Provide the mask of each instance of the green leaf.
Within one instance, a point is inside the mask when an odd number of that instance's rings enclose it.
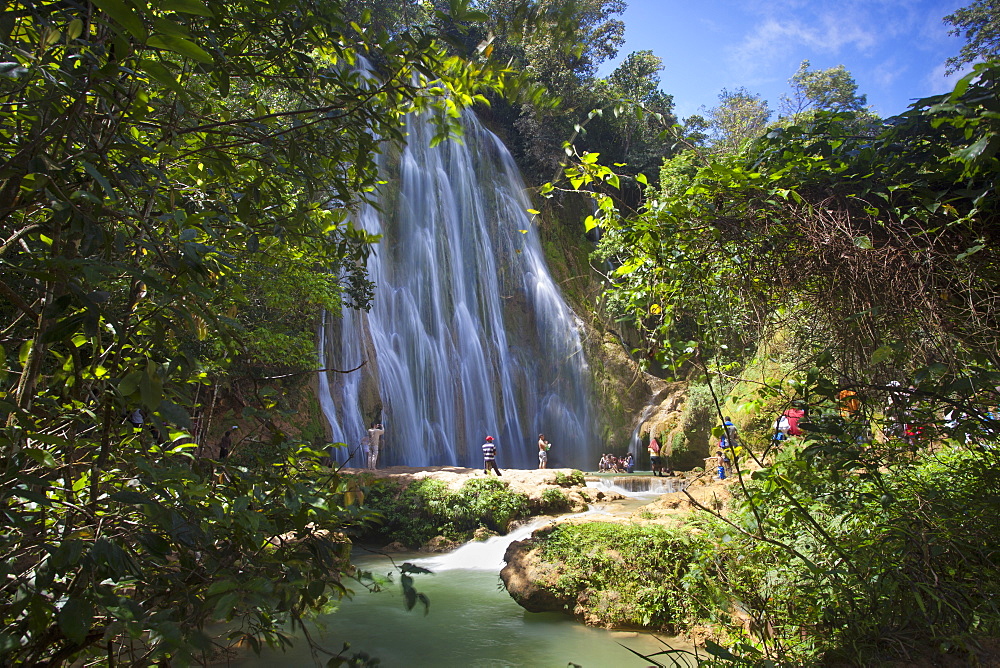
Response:
[[[238,584],[235,580],[217,580],[211,584],[205,593],[206,597],[223,594],[233,590],[237,588]]]
[[[155,505],[156,501],[141,493],[129,490],[122,490],[110,494],[109,498],[120,503],[134,505]]]
[[[147,36],[146,30],[141,15],[137,14],[135,9],[127,5],[121,0],[93,0],[93,4],[97,6],[128,31],[134,37],[139,40],[145,40]]]
[[[145,372],[141,377],[139,383],[139,389],[143,404],[151,407],[158,406],[162,400],[162,382],[156,372],[155,365],[150,362]]]
[[[740,663],[742,663],[739,659],[726,648],[710,640],[706,639],[705,644],[706,651],[713,656],[719,658]]]
[[[110,199],[117,202],[117,195],[106,177],[92,164],[86,161],[81,161],[85,171],[97,181]]]
[[[221,597],[214,608],[213,615],[216,619],[222,619],[227,618],[232,614],[234,609],[237,605],[240,597],[238,592],[229,592]]]
[[[51,453],[45,450],[34,448],[25,448],[21,453],[33,460],[40,465],[49,468],[56,468],[56,463]]]
[[[178,54],[206,64],[212,64],[214,61],[211,55],[195,43],[180,37],[160,34],[150,37],[147,43],[152,47],[168,50]]]
[[[864,249],[873,249],[873,246],[871,240],[867,235],[863,235],[853,239],[855,246]]]
[[[63,634],[72,642],[78,645],[83,644],[91,627],[93,619],[93,607],[91,602],[76,598],[69,598],[58,613],[58,625]]]
[[[160,63],[147,59],[142,59],[139,64],[139,68],[148,74],[156,81],[179,93],[183,93],[185,90],[177,80],[175,76],[171,70]]]
[[[200,0],[161,0],[159,6],[161,10],[211,17],[216,16],[209,7]]]
[[[157,412],[165,421],[186,429],[190,429],[191,425],[191,420],[189,415],[185,408],[168,400],[162,400],[158,408]]]
[[[960,161],[967,162],[975,159],[983,154],[989,144],[991,136],[985,136],[966,148],[956,151],[951,155]]]
[[[118,385],[118,389],[122,396],[127,397],[133,394],[137,389],[141,380],[145,374],[141,371],[133,371],[126,375]]]
[[[874,364],[878,364],[888,360],[893,356],[894,350],[889,346],[881,346],[874,351],[871,356],[871,362]]]
[[[78,18],[72,20],[67,28],[67,32],[66,36],[68,42],[75,40],[83,33],[83,22]]]
[[[26,499],[39,505],[48,507],[52,507],[52,500],[47,497],[44,493],[36,490],[17,487],[10,491],[10,496]]]
[[[972,255],[984,249],[986,247],[982,244],[976,244],[958,255],[956,258],[958,260],[963,260]]]
[[[19,361],[20,365],[24,366],[27,362],[29,356],[33,346],[33,339],[28,339],[20,346],[18,356]]]

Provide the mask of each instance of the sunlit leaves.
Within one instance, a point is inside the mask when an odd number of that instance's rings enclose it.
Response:
[[[350,214],[377,185],[375,159],[380,141],[403,138],[406,113],[424,111],[440,119],[440,140],[453,138],[462,107],[485,101],[484,93],[525,81],[488,62],[468,67],[422,32],[384,40],[345,20],[338,3],[271,6],[254,2],[96,0],[92,3],[15,2],[1,56],[0,145],[8,159],[0,176],[0,215],[5,229],[0,281],[18,303],[16,317],[7,323],[0,403],[4,518],[21,533],[8,533],[7,551],[18,554],[21,601],[3,612],[4,636],[21,640],[3,644],[4,660],[27,665],[81,660],[91,645],[132,637],[137,652],[180,664],[211,644],[200,630],[223,616],[253,621],[234,633],[252,643],[285,642],[279,621],[322,607],[346,590],[337,578],[347,567],[343,527],[364,517],[362,487],[342,485],[320,461],[329,453],[292,449],[273,419],[285,399],[276,388],[241,398],[239,408],[227,408],[230,376],[259,377],[275,366],[300,373],[315,365],[314,322],[321,308],[335,313],[346,303],[366,307],[372,297],[364,266],[376,236],[350,224]],[[208,461],[221,413],[263,426],[238,447],[277,457],[250,469],[215,468]],[[365,79],[350,66],[377,44],[383,78]],[[140,430],[125,421],[138,408],[144,420]],[[214,584],[233,582],[203,600],[197,597]],[[435,81],[433,93],[414,85],[414,80]]]

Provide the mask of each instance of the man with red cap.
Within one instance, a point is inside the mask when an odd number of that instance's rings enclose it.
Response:
[[[502,475],[496,463],[496,447],[492,436],[486,436],[485,442],[482,446],[484,461],[484,473],[488,476],[491,469],[495,471],[498,476]]]

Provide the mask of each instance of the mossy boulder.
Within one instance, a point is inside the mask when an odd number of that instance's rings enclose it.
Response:
[[[587,624],[615,628],[642,628],[673,631],[683,624],[685,611],[690,606],[681,581],[696,556],[698,539],[685,532],[660,526],[642,526],[606,522],[561,523],[538,531],[529,539],[512,543],[505,554],[506,564],[500,575],[512,598],[527,610],[535,612],[556,611],[571,614]]]

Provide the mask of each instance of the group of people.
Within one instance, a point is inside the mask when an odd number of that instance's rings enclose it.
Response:
[[[719,480],[724,480],[727,476],[732,475],[733,467],[744,452],[740,442],[738,430],[730,417],[724,417],[716,455],[707,459],[707,468],[715,468]],[[779,422],[787,416],[783,415]]]
[[[496,462],[496,445],[493,436],[486,436],[485,441],[482,447],[484,462],[484,474],[489,475],[490,471],[494,471],[499,476],[503,476]],[[552,446],[551,442],[547,440],[544,434],[540,433],[537,440],[539,469],[546,469],[548,464],[548,453]]]
[[[603,454],[599,462],[598,469],[601,472],[624,473],[632,473],[634,466],[634,456],[629,452],[623,458],[610,453]]]

